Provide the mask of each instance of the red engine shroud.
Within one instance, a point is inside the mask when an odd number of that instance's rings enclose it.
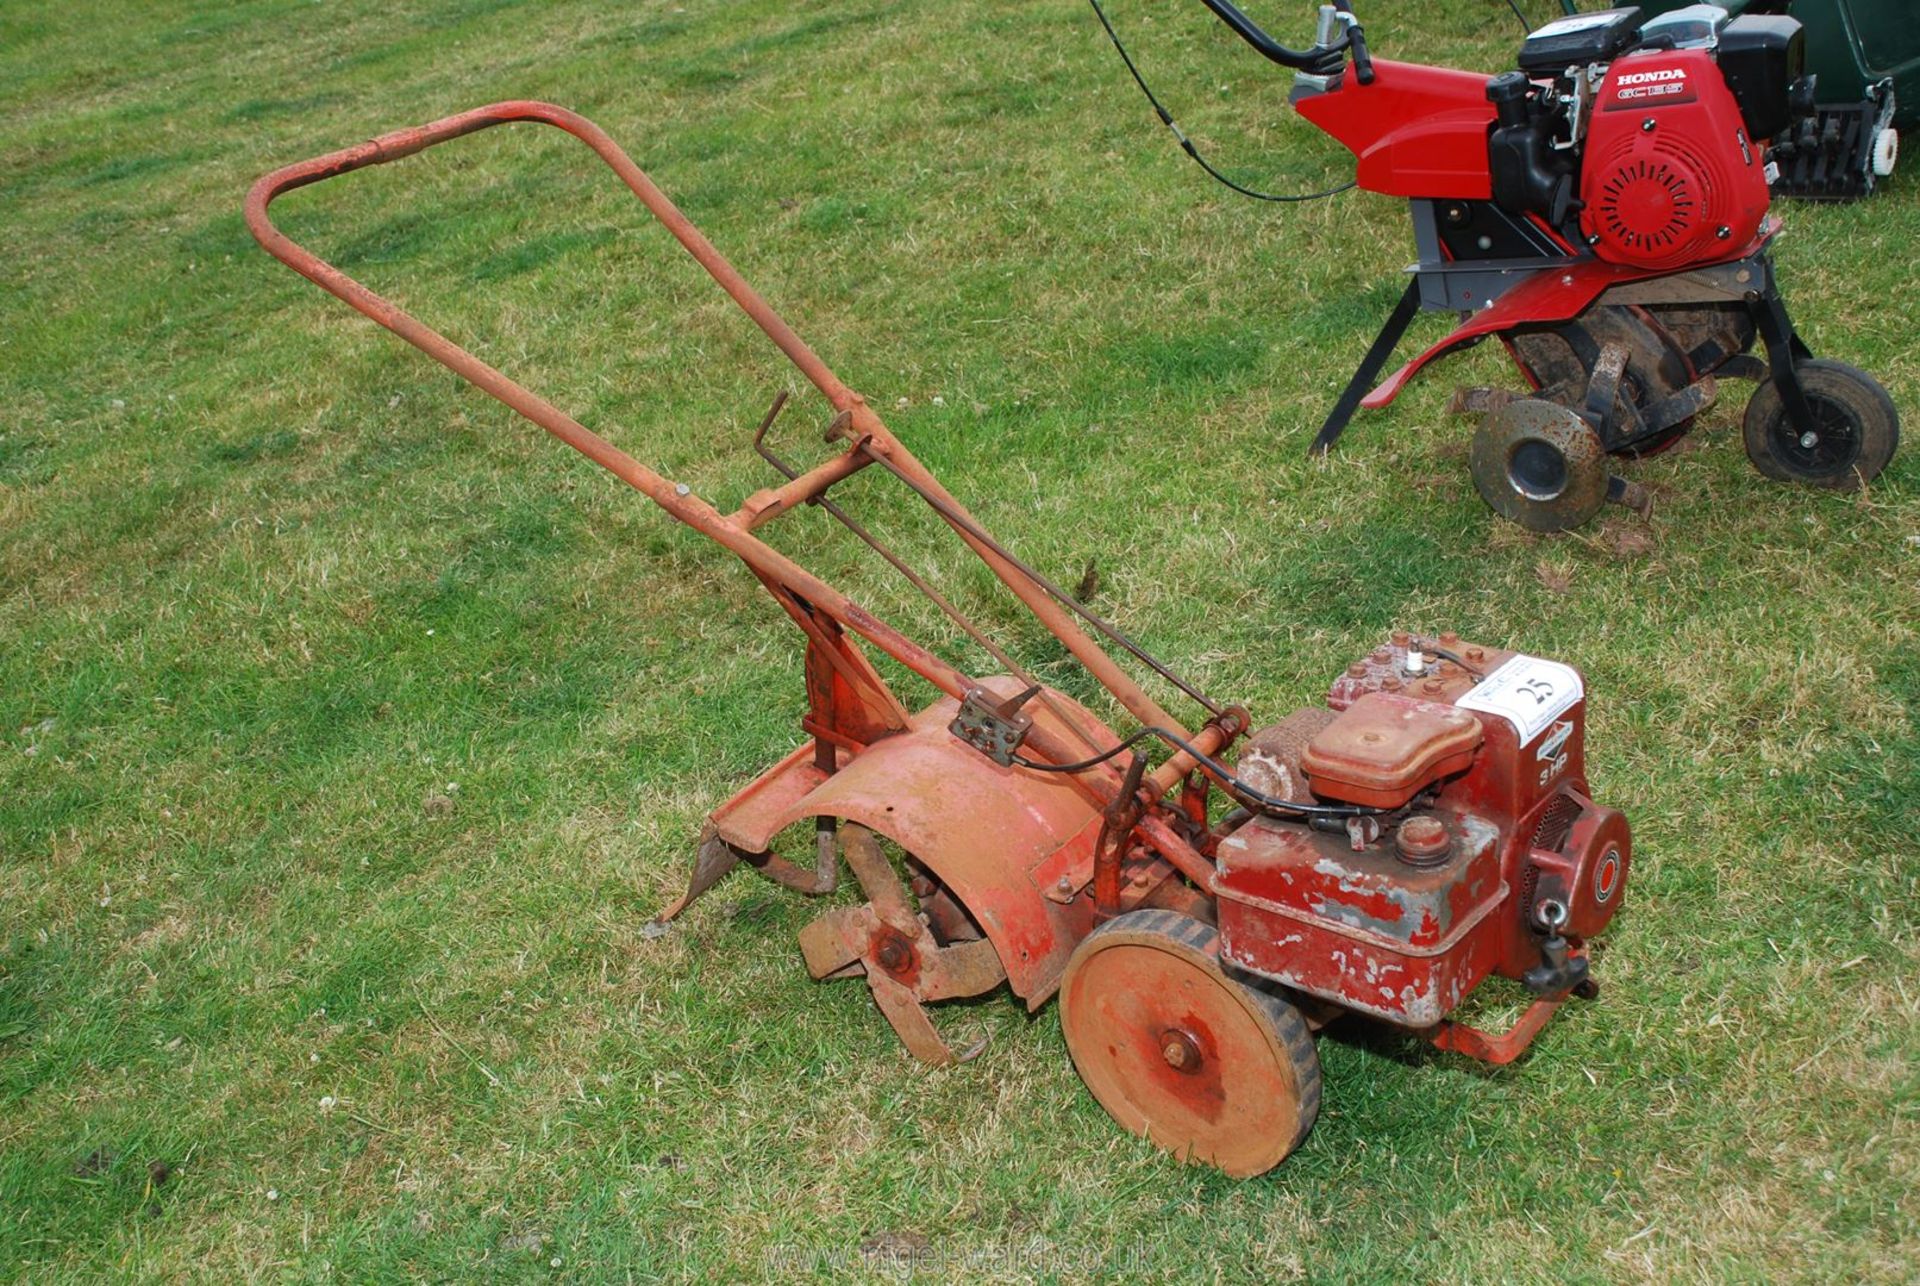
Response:
[[[1598,257],[1616,263],[1654,268],[1678,268],[1714,258],[1721,249],[1746,245],[1759,231],[1770,203],[1762,150],[1746,137],[1741,110],[1712,56],[1700,50],[1642,52],[1623,56],[1611,65],[1596,101],[1586,141],[1580,189],[1583,202],[1580,224]]]
[[[1300,114],[1349,148],[1357,157],[1356,180],[1360,187],[1387,195],[1439,198],[1488,199],[1491,195],[1487,142],[1495,111],[1486,96],[1487,77],[1478,73],[1376,59],[1374,83],[1362,85],[1354,75],[1344,76],[1338,88],[1299,99],[1295,105]]]

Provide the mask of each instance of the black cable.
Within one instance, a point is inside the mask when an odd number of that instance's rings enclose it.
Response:
[[[1346,818],[1383,815],[1391,810],[1355,805],[1307,804],[1267,795],[1244,782],[1218,761],[1204,753],[1180,736],[1161,728],[1150,728],[1152,732],[1184,751],[1209,770],[1227,792],[1256,811],[1271,815],[1276,813],[1312,817]]]
[[[1515,0],[1506,0],[1507,5],[1521,25],[1524,31],[1531,35],[1532,26],[1519,7]]]
[[[1142,727],[1125,740],[1099,755],[1076,762],[1063,764],[1049,764],[1031,760],[1016,754],[1011,757],[1016,766],[1033,771],[1048,773],[1075,773],[1085,771],[1106,762],[1129,749],[1156,731],[1152,728]]]
[[[1059,773],[1081,772],[1099,765],[1126,751],[1149,735],[1157,737],[1190,755],[1214,777],[1230,795],[1255,811],[1270,815],[1344,818],[1382,815],[1390,810],[1355,805],[1304,803],[1267,795],[1246,783],[1219,761],[1201,751],[1181,735],[1160,727],[1150,725],[1139,728],[1125,740],[1097,756],[1070,764],[1045,764],[1016,755],[1011,758],[1016,766],[1033,771]]]
[[[1419,651],[1429,652],[1455,665],[1476,678],[1485,678],[1484,670],[1468,662],[1452,651],[1439,646],[1430,640],[1419,644]]]
[[[1220,172],[1202,156],[1147,84],[1121,41],[1098,0],[1088,0],[1103,28],[1127,69],[1162,121],[1170,130],[1186,154],[1214,179],[1235,192],[1254,199],[1279,203],[1297,203],[1324,199],[1356,187],[1356,182],[1352,181],[1322,191],[1300,194],[1272,194],[1245,187]]]

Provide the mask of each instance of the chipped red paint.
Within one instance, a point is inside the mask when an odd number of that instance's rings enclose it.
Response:
[[[1610,860],[1615,890],[1628,869],[1631,845],[1623,817],[1592,802],[1585,793],[1584,700],[1557,716],[1552,729],[1521,745],[1514,725],[1498,715],[1472,710],[1484,734],[1469,770],[1448,777],[1444,761],[1416,789],[1435,791],[1426,815],[1442,821],[1453,843],[1447,860],[1430,868],[1409,864],[1384,841],[1355,852],[1347,836],[1264,819],[1253,820],[1219,841],[1214,882],[1225,959],[1295,990],[1408,1027],[1437,1030],[1448,1013],[1487,976],[1518,978],[1543,961],[1536,910],[1545,899],[1568,907],[1567,932],[1575,951],[1610,920],[1616,901],[1596,894],[1595,873]],[[1429,703],[1453,703],[1515,654],[1447,638],[1446,647],[1474,668],[1438,661],[1416,680],[1406,676],[1409,636],[1399,634],[1334,681],[1327,703],[1355,721],[1326,738],[1334,746],[1356,746],[1353,731],[1377,728],[1380,705],[1355,704],[1370,693],[1384,692]],[[1511,1058],[1519,1049],[1457,1034],[1446,1047],[1469,1053],[1496,1049]],[[1432,725],[1436,739],[1447,733],[1407,703],[1408,730]],[[1390,728],[1379,739],[1388,765],[1401,753]],[[1508,1034],[1523,1045],[1537,1025]],[[1543,751],[1549,735],[1557,740],[1550,756]]]

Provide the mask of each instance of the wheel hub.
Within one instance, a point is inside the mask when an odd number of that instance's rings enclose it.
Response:
[[[1515,490],[1529,499],[1543,502],[1555,499],[1564,492],[1569,477],[1565,454],[1549,443],[1539,439],[1529,439],[1516,444],[1508,456],[1508,480]]]
[[[1859,452],[1860,435],[1853,419],[1846,408],[1818,395],[1808,395],[1807,402],[1816,426],[1796,433],[1790,424],[1783,423],[1777,438],[1777,449],[1792,467],[1809,474],[1826,474],[1842,471],[1850,467]]]
[[[1178,1071],[1198,1072],[1202,1061],[1202,1053],[1198,1042],[1191,1033],[1179,1029],[1172,1029],[1161,1035],[1161,1053],[1168,1065]]]

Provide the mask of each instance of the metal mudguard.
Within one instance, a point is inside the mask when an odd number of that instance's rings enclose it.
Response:
[[[1372,410],[1389,405],[1424,366],[1474,340],[1526,326],[1546,326],[1566,322],[1580,315],[1610,290],[1654,278],[1674,276],[1673,270],[1612,263],[1595,258],[1586,258],[1537,271],[1501,294],[1493,303],[1468,317],[1452,332],[1406,363],[1361,399],[1360,406]],[[1760,255],[1782,226],[1778,218],[1767,218],[1752,241],[1738,250],[1692,266],[1696,272]]]
[[[772,820],[768,834],[809,817],[832,816],[863,825],[895,842],[929,868],[965,905],[999,953],[1012,990],[1035,1010],[1056,991],[1071,951],[1093,927],[1090,898],[1075,895],[1088,879],[1101,816],[1064,776],[997,765],[947,731],[959,703],[948,697],[914,715],[909,730],[873,743]],[[1118,739],[1092,714],[1059,693],[1047,693],[1104,747]],[[1036,701],[1032,706],[1036,721],[1066,730],[1059,717]],[[1019,689],[1011,680],[988,680],[985,685],[1004,695]]]

